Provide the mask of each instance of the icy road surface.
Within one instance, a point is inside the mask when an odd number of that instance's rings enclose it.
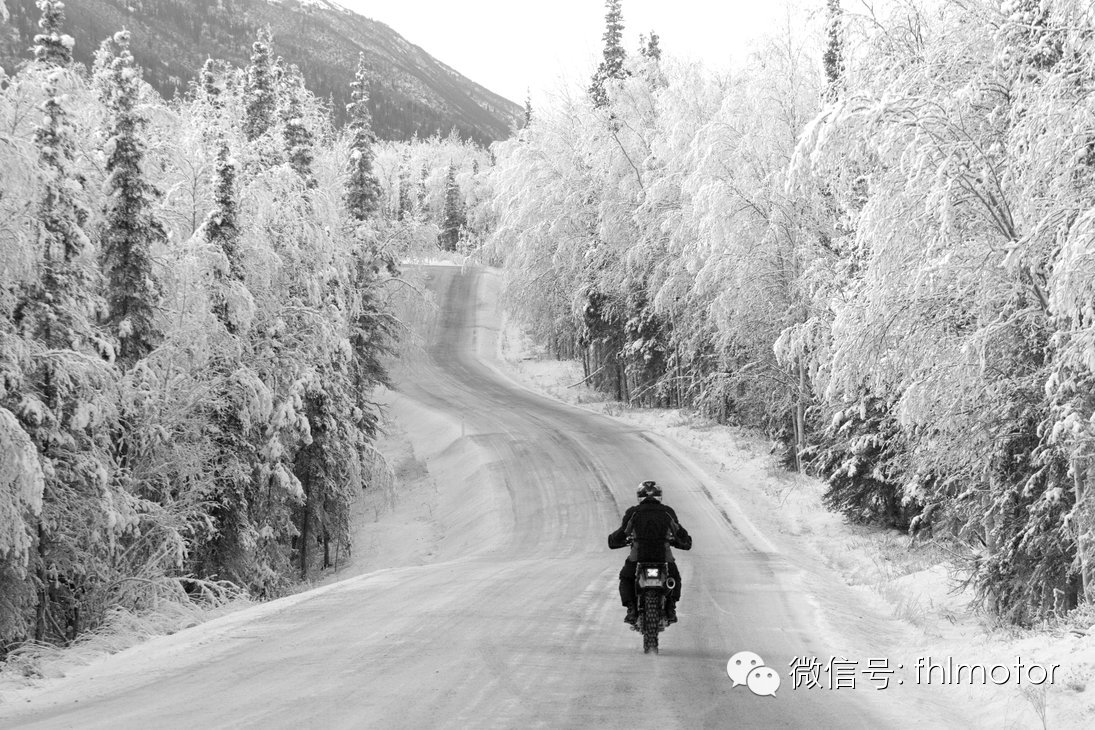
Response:
[[[494,277],[453,267],[430,267],[428,277],[442,310],[431,330],[426,361],[404,371],[392,408],[437,485],[433,516],[441,533],[429,564],[382,570],[240,612],[115,655],[0,709],[0,728],[282,728],[779,727],[822,728],[939,727],[949,724],[923,693],[877,689],[861,677],[856,689],[792,689],[787,667],[795,656],[827,658],[862,651],[864,631],[847,639],[834,625],[868,625],[884,633],[889,622],[847,601],[842,622],[821,615],[837,589],[816,599],[800,569],[716,498],[733,475],[714,479],[677,446],[609,419],[543,398],[508,381],[493,366],[497,331]],[[606,537],[634,499],[634,484],[649,477],[659,481],[695,543],[691,552],[677,554],[685,585],[679,623],[661,634],[662,654],[643,655],[640,636],[624,625],[615,577],[626,553],[607,550]],[[784,676],[776,697],[755,696],[744,686],[733,688],[724,668],[730,656],[741,649],[756,652]]]

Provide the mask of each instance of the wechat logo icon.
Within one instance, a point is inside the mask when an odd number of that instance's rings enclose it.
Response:
[[[765,665],[764,661],[758,654],[748,651],[741,651],[733,655],[729,660],[726,667],[727,674],[732,681],[734,687],[745,685],[755,694],[759,696],[774,696],[780,685],[781,679],[777,671]]]

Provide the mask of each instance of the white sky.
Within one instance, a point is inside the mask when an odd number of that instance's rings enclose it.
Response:
[[[336,0],[340,5],[387,24],[409,41],[472,80],[520,104],[530,89],[534,106],[560,88],[561,80],[584,88],[600,59],[605,10],[604,0]],[[786,23],[785,3],[777,0],[623,0],[624,44],[629,55],[637,52],[639,33],[657,32],[664,54],[702,60],[710,69],[725,69],[744,56],[750,40],[777,29]],[[806,1],[803,5],[824,8],[825,0]]]

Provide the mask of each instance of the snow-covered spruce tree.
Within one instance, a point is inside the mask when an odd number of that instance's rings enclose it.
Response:
[[[589,94],[595,108],[601,108],[608,105],[609,99],[605,83],[611,79],[623,79],[626,73],[624,63],[626,56],[622,43],[623,20],[620,0],[606,0],[606,7],[603,58],[593,76]]]
[[[301,544],[302,523],[327,485],[302,481],[295,467],[301,450],[312,442],[311,421],[327,422],[325,415],[314,410],[317,405],[344,409],[352,402],[337,377],[331,376],[331,364],[344,357],[339,310],[325,305],[324,296],[331,291],[328,272],[332,264],[327,235],[314,206],[332,200],[326,196],[313,198],[306,196],[300,177],[283,167],[266,173],[260,201],[253,208],[253,224],[277,259],[266,281],[252,290],[255,297],[255,324],[248,338],[248,367],[269,391],[272,409],[254,424],[254,466],[249,489],[255,497],[246,502],[248,520],[257,534],[242,556],[246,580],[253,586],[264,571],[278,577],[275,582],[283,582],[295,562],[307,559],[308,546]],[[314,396],[317,383],[336,392],[320,402]],[[326,442],[320,444],[326,454],[338,445]]]
[[[236,333],[241,326],[230,310],[229,303],[233,297],[232,286],[242,286],[244,279],[244,268],[240,250],[240,228],[236,186],[237,164],[232,157],[228,139],[221,138],[218,143],[216,165],[213,183],[213,194],[214,206],[203,226],[203,235],[208,242],[217,248],[223,257],[214,268],[214,290],[211,295],[214,314],[229,333]]]
[[[358,221],[364,221],[376,215],[380,206],[380,186],[373,168],[375,139],[368,102],[369,76],[364,54],[360,54],[354,81],[351,85],[351,100],[346,109],[350,134],[350,173],[346,188],[345,203],[351,218]]]
[[[221,89],[218,85],[216,63],[213,58],[207,58],[202,67],[199,73],[197,86],[200,90],[205,100],[212,106],[216,107],[220,105]]]
[[[207,146],[211,146],[218,134],[222,133],[222,119],[232,112],[225,110],[226,103],[236,102],[228,88],[231,82],[229,78],[237,73],[233,68],[209,57],[203,64],[199,72],[190,85],[190,98],[194,103],[194,109],[203,123],[203,137]]]
[[[826,95],[831,99],[837,96],[844,77],[844,44],[843,11],[839,0],[828,0],[826,23],[826,44],[822,59],[827,83],[827,90]]]
[[[818,443],[812,446],[804,456],[808,459],[812,470],[825,479],[827,486],[823,499],[828,508],[842,513],[852,522],[906,530],[921,505],[909,499],[905,489],[908,472],[906,438],[886,402],[864,393],[861,398],[836,411]]]
[[[97,307],[97,274],[90,259],[90,241],[82,226],[88,215],[75,172],[75,139],[59,84],[79,83],[62,69],[51,71],[46,88],[45,117],[33,135],[43,179],[38,215],[39,277],[22,290],[12,320],[31,350],[20,383],[7,393],[21,424],[37,448],[45,481],[43,504],[36,531],[36,543],[32,563],[36,593],[33,639],[70,639],[87,624],[102,617],[87,606],[88,593],[109,575],[109,551],[115,535],[126,525],[115,523],[106,444],[99,435],[112,410],[108,394],[112,378],[106,360],[113,357],[112,349],[89,317]]]
[[[442,213],[442,224],[438,244],[441,249],[447,251],[455,251],[461,239],[466,222],[466,213],[464,200],[456,176],[456,167],[455,163],[450,163],[446,174],[444,206]]]
[[[160,285],[153,267],[153,250],[167,242],[166,230],[153,211],[153,199],[157,193],[143,173],[144,143],[140,137],[147,122],[137,109],[140,87],[140,74],[129,48],[129,32],[121,31],[110,40],[110,61],[105,82],[112,90],[109,96],[111,119],[106,141],[107,207],[101,239],[103,272],[106,278],[106,298],[108,307],[105,323],[117,341],[117,362],[123,370],[128,370],[153,350],[163,338],[155,319],[161,300]]]
[[[662,53],[659,43],[659,37],[653,30],[649,37],[640,34],[639,57],[641,61],[638,65],[638,72],[652,87],[664,87],[668,83],[661,63]]]
[[[211,485],[204,497],[205,525],[197,524],[188,562],[196,575],[224,577],[257,592],[278,580],[275,572],[255,568],[254,545],[259,528],[253,519],[258,487],[255,478],[260,423],[269,417],[274,404],[267,384],[248,366],[248,336],[253,307],[246,283],[246,263],[241,251],[243,234],[237,178],[239,171],[227,137],[217,139],[217,154],[213,179],[213,207],[202,226],[201,235],[214,249],[213,278],[210,294],[211,310],[226,334],[212,340],[220,350],[212,360],[206,375],[211,395],[203,415],[213,451],[207,468]]]
[[[377,141],[372,130],[368,99],[369,74],[362,53],[351,89],[351,101],[347,108],[350,136],[350,174],[347,180],[344,199],[351,222],[353,246],[351,261],[349,306],[350,338],[353,355],[350,365],[350,377],[358,411],[358,428],[371,438],[375,433],[378,421],[371,402],[371,394],[376,383],[387,383],[387,375],[381,357],[389,351],[393,335],[390,313],[381,307],[377,289],[382,267],[394,271],[395,263],[389,254],[378,249],[370,234],[356,226],[375,217],[380,209],[381,188],[374,170],[374,146]],[[404,180],[399,181],[400,218],[403,218],[406,202]]]
[[[379,408],[371,399],[376,384],[388,382],[379,358],[388,351],[385,331],[390,333],[385,314],[373,305],[371,321],[364,321],[365,310],[345,307],[348,303],[375,304],[375,289],[367,289],[358,295],[328,297],[326,309],[333,321],[350,324],[350,351],[329,349],[305,387],[302,406],[308,425],[308,437],[297,451],[292,470],[300,483],[302,494],[301,505],[295,510],[297,557],[301,577],[306,578],[315,563],[325,569],[333,565],[331,552],[349,544],[349,510],[360,489],[369,486],[363,471],[363,457],[370,449],[378,430]],[[323,545],[322,558],[318,561],[311,557],[311,546],[318,542]],[[331,281],[329,291],[341,291],[341,282]]]
[[[1046,331],[1028,326],[1027,336],[1042,338],[1042,342],[1033,342],[1024,356],[1016,357],[1016,370],[1025,374],[1007,396],[1007,426],[992,450],[984,475],[985,497],[982,501],[984,531],[976,537],[984,542],[969,566],[969,580],[981,601],[995,613],[1014,623],[1028,626],[1050,615],[1060,615],[1076,607],[1083,599],[1082,571],[1077,569],[1077,534],[1070,522],[1076,514],[1076,496],[1069,489],[1072,483],[1068,453],[1046,439],[1047,410],[1044,398]]]
[[[668,368],[671,333],[664,316],[657,313],[647,297],[645,282],[634,281],[627,302],[628,319],[624,326],[626,374],[633,386],[629,402],[640,406],[653,407],[669,405],[668,390],[662,380]]]
[[[428,161],[423,161],[414,190],[415,215],[418,220],[423,221],[429,220],[432,216],[431,206],[429,200],[429,194],[431,171],[431,167]]]
[[[652,61],[657,62],[661,60],[662,54],[660,46],[660,38],[655,32],[651,31],[650,36],[640,35],[640,55],[645,58]]]
[[[344,199],[350,222],[349,236],[352,243],[345,312],[349,326],[349,339],[352,355],[348,364],[348,379],[353,404],[352,423],[364,439],[371,441],[377,433],[380,418],[372,396],[376,384],[388,384],[388,376],[382,361],[384,355],[390,353],[394,336],[392,315],[381,303],[379,288],[383,270],[394,271],[396,264],[390,252],[380,249],[375,240],[375,231],[360,225],[377,217],[381,206],[381,186],[374,170],[376,138],[372,130],[368,99],[369,73],[362,53],[351,89],[351,101],[347,108],[350,137],[350,174],[347,179]],[[398,181],[399,218],[403,220],[408,203],[406,179],[401,175]],[[407,169],[401,156],[400,172]]]
[[[159,193],[148,181],[143,168],[146,155],[145,131],[149,122],[138,109],[142,88],[140,73],[129,50],[129,33],[123,30],[104,43],[96,63],[100,77],[96,81],[107,109],[105,143],[106,154],[103,220],[100,231],[100,260],[105,279],[106,308],[101,320],[116,342],[116,364],[124,373],[118,384],[117,416],[111,434],[114,465],[111,487],[126,498],[128,528],[113,539],[118,553],[111,567],[125,575],[141,574],[151,581],[173,574],[181,567],[186,521],[194,519],[190,500],[170,496],[175,490],[167,483],[175,466],[174,447],[165,443],[165,402],[159,395],[167,353],[153,360],[149,359],[165,339],[162,318],[162,286],[153,264],[153,253],[166,254],[167,232],[155,210]],[[136,590],[117,591],[113,600],[130,605],[142,600],[141,592],[156,594],[140,582]]]
[[[63,67],[71,65],[74,41],[72,37],[64,34],[62,30],[64,19],[64,3],[59,0],[37,0],[36,4],[41,12],[41,17],[38,23],[41,33],[35,36],[33,49],[35,61],[46,65]]]
[[[268,26],[259,30],[258,37],[252,45],[251,62],[247,69],[247,76],[245,97],[246,110],[242,126],[247,141],[256,141],[276,124],[277,104],[277,93],[272,58],[272,37]]]
[[[304,182],[306,188],[311,189],[317,186],[313,169],[315,155],[314,148],[314,136],[308,127],[304,115],[302,95],[306,93],[302,76],[296,66],[292,65],[287,70],[279,84],[284,144],[289,165]]]
[[[583,370],[590,383],[595,387],[612,395],[616,400],[625,401],[629,398],[626,386],[625,364],[620,356],[625,344],[624,326],[626,322],[622,302],[592,287],[580,294],[582,319],[577,342],[584,350]]]

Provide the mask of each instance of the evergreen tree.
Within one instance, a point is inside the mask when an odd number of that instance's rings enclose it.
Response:
[[[640,65],[640,73],[653,89],[668,87],[668,81],[661,67],[661,57],[660,38],[653,30],[648,38],[640,34],[640,46],[639,51],[644,63]]]
[[[73,41],[72,37],[62,34],[62,28],[64,21],[64,3],[59,0],[37,0],[36,4],[41,12],[41,17],[38,24],[41,32],[34,37],[34,57],[37,62],[47,65],[64,67],[72,64],[72,53]]]
[[[420,220],[427,220],[430,214],[430,207],[428,201],[428,183],[430,172],[428,164],[424,161],[420,170],[419,177],[415,187],[415,211],[416,217]]]
[[[832,99],[838,96],[840,86],[843,82],[844,69],[843,12],[839,0],[828,0],[826,32],[826,46],[823,56],[823,63],[827,84],[827,95]]]
[[[215,107],[219,107],[221,103],[221,90],[217,83],[217,79],[216,62],[212,58],[208,58],[204,63],[199,73],[199,86],[203,96],[209,104]]]
[[[214,207],[203,227],[205,239],[224,254],[227,270],[219,266],[214,270],[215,288],[212,294],[214,313],[228,331],[234,333],[237,328],[229,314],[227,302],[227,289],[229,281],[242,282],[244,277],[243,266],[239,250],[240,230],[238,220],[238,205],[236,195],[236,162],[231,158],[229,144],[223,137],[219,144],[214,181]]]
[[[439,245],[442,250],[455,251],[460,240],[462,232],[466,224],[466,213],[463,198],[458,184],[456,180],[456,165],[450,161],[446,178],[444,206],[441,231],[439,235]]]
[[[589,92],[595,108],[601,108],[609,104],[605,84],[608,79],[622,79],[627,75],[624,66],[626,55],[622,45],[623,24],[621,6],[621,0],[606,0],[606,27],[603,36],[604,43],[603,58],[594,74]]]
[[[290,167],[301,177],[308,189],[316,187],[317,183],[313,172],[314,154],[314,136],[305,123],[302,99],[302,95],[306,93],[303,80],[298,68],[294,65],[289,68],[282,78],[283,96],[282,114],[284,123],[283,132],[285,146]]]
[[[272,37],[268,26],[259,30],[258,39],[252,45],[251,65],[248,65],[245,98],[246,108],[243,129],[247,140],[253,141],[265,134],[274,124],[277,104],[275,75],[271,60]]]
[[[525,102],[524,121],[524,128],[528,128],[532,122],[533,113],[530,93],[527,93]]]
[[[108,134],[106,171],[108,175],[106,221],[102,237],[102,262],[107,281],[107,325],[118,341],[117,359],[123,369],[128,369],[153,350],[162,338],[154,320],[161,298],[161,291],[152,264],[152,249],[167,242],[165,229],[152,210],[155,191],[146,179],[141,168],[145,150],[139,135],[147,122],[136,109],[140,90],[140,76],[129,48],[129,32],[123,31],[113,36],[111,51],[113,59],[107,70],[109,75],[105,82],[112,90],[110,97],[111,120]]]
[[[644,36],[640,36],[640,54],[645,58],[655,61],[660,61],[662,52],[659,43],[659,37],[656,33],[652,31],[649,37]]]
[[[372,129],[371,113],[368,106],[368,75],[364,54],[360,54],[355,79],[351,86],[351,100],[347,107],[348,126],[351,134],[350,173],[345,196],[347,209],[353,219],[363,221],[376,214],[380,203],[380,186],[373,169],[375,136]]]
[[[919,507],[917,503],[906,500],[907,460],[907,446],[899,425],[888,404],[875,397],[865,393],[859,400],[836,412],[820,439],[821,443],[804,449],[803,459],[809,459],[813,470],[826,480],[827,489],[822,499],[831,510],[842,512],[851,522],[906,529]]]
[[[55,84],[56,79],[51,78],[44,107],[46,118],[44,124],[35,129],[35,142],[38,148],[40,160],[48,175],[38,218],[41,226],[41,238],[45,265],[43,274],[47,279],[60,273],[65,267],[72,266],[90,245],[81,224],[87,213],[75,198],[70,183],[75,180],[74,165],[75,146],[71,124]],[[66,336],[51,344],[64,345],[72,341]],[[79,290],[83,290],[86,279],[81,278]]]
[[[37,447],[45,477],[43,506],[37,530],[36,552],[33,562],[37,585],[34,639],[43,640],[52,635],[69,638],[51,628],[71,622],[72,600],[58,602],[63,580],[66,587],[95,572],[105,536],[102,510],[81,505],[103,505],[105,458],[95,448],[84,414],[101,398],[105,385],[104,370],[94,354],[109,358],[113,353],[87,316],[100,305],[95,296],[96,280],[88,259],[90,243],[83,227],[88,214],[78,197],[82,191],[75,168],[75,137],[57,85],[62,71],[54,71],[46,87],[45,120],[33,133],[44,181],[37,216],[41,260],[39,279],[24,289],[12,321],[36,350],[53,354],[28,361],[18,411],[22,426]]]

